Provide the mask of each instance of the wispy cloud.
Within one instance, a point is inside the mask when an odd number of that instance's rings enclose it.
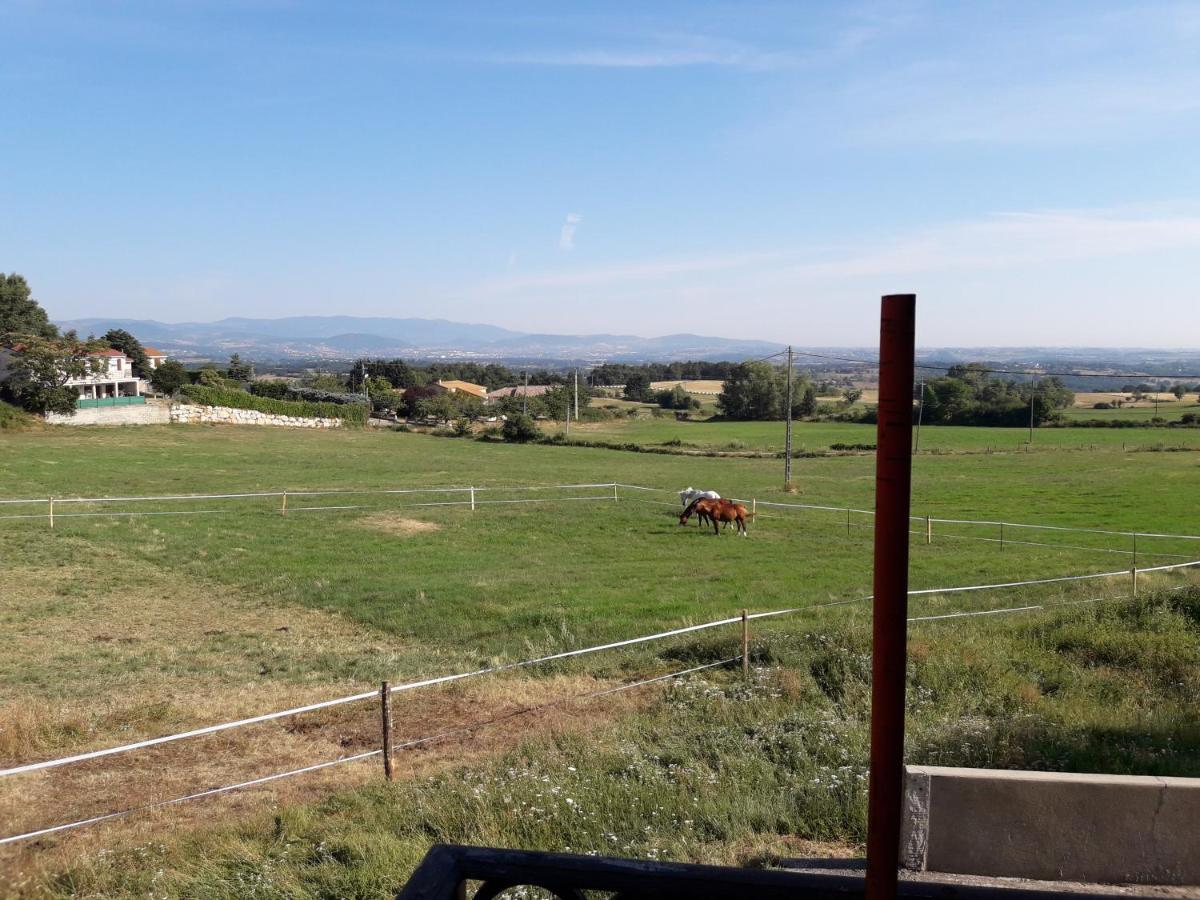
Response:
[[[704,66],[757,70],[779,69],[794,64],[796,60],[792,54],[767,50],[754,45],[700,34],[657,34],[638,39],[620,41],[610,46],[575,47],[521,51],[485,57],[484,61],[495,64],[558,67],[626,68],[670,68]]]
[[[702,275],[708,278],[726,276],[757,284],[762,282],[797,283],[876,276],[904,276],[953,271],[985,271],[1028,266],[1049,262],[1094,259],[1195,247],[1200,253],[1200,215],[1154,215],[1112,211],[1041,211],[1001,214],[899,234],[868,245],[849,245],[639,261],[586,270],[550,271],[489,282],[480,289],[486,295],[587,288],[621,291],[686,285]],[[564,224],[559,246],[569,250],[573,245],[573,213]]]
[[[582,215],[572,212],[567,214],[564,222],[560,229],[559,248],[564,251],[570,251],[574,249],[574,239],[576,230],[579,224],[582,220]]]

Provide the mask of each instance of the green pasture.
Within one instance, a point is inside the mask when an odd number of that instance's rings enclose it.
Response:
[[[870,518],[856,513],[761,507],[748,541],[678,526],[676,489],[693,484],[749,500],[872,508],[873,455],[796,460],[793,471],[800,493],[783,494],[780,461],[675,457],[561,446],[515,446],[412,434],[165,427],[150,429],[55,431],[7,436],[0,471],[0,497],[60,497],[55,532],[40,519],[0,521],[0,543],[8,560],[47,554],[54,540],[80,539],[204,579],[224,582],[282,603],[334,610],[373,628],[472,654],[518,655],[528,641],[578,644],[728,615],[742,608],[773,609],[868,593],[870,584]],[[1194,503],[1200,458],[1190,453],[1127,453],[1109,447],[1095,451],[920,456],[914,467],[914,515],[1166,532],[1199,532]],[[937,526],[933,544],[914,543],[911,580],[916,588],[1024,579],[1127,568],[1131,542],[1121,538],[1009,529],[1007,539],[1044,542],[1056,546],[1001,546],[992,526]],[[65,505],[60,498],[318,489],[388,489],[475,484],[480,501],[592,496],[595,500],[465,506],[412,506],[449,500],[446,494],[291,498],[291,514],[282,517],[279,498]],[[663,488],[661,493],[624,490],[615,504],[606,489],[537,493],[502,490],[506,486],[612,481]],[[382,512],[433,522],[438,530],[402,536],[365,525],[362,517]],[[1141,564],[1177,560],[1192,552],[1194,542],[1143,539]],[[64,516],[112,511],[163,514],[150,516]],[[854,426],[819,426],[831,436]]]
[[[1096,409],[1084,406],[1072,407],[1062,411],[1062,415],[1068,420],[1131,421],[1148,421],[1156,417],[1169,421],[1178,421],[1184,413],[1200,413],[1200,404],[1189,395],[1181,401],[1173,399],[1160,401],[1157,410],[1153,404],[1134,406],[1124,406],[1112,409]]]
[[[871,517],[844,509],[873,507],[873,453],[795,459],[796,493],[783,492],[781,459],[663,455],[564,445],[511,445],[410,433],[170,426],[114,429],[49,429],[0,435],[0,498],[57,498],[55,529],[43,518],[0,520],[0,562],[30,583],[40,569],[56,586],[35,605],[4,597],[0,701],[52,711],[34,758],[192,727],[221,717],[225,696],[263,712],[239,691],[299,689],[311,700],[393,680],[445,673],[756,611],[861,598],[871,591]],[[322,803],[282,806],[276,818],[215,825],[113,853],[80,852],[29,882],[41,895],[296,896],[384,896],[438,839],[742,864],[788,852],[796,837],[853,850],[863,835],[870,607],[858,601],[754,623],[753,682],[722,670],[648,692],[646,703],[619,716],[598,714],[589,731],[538,733],[487,758],[456,764],[452,745],[440,774],[338,793]],[[930,763],[1196,775],[1200,768],[1194,699],[1200,668],[1195,591],[1155,592],[1189,584],[1194,575],[1143,575],[1139,600],[1128,602],[1129,578],[912,598],[914,617],[1042,604],[1042,611],[913,623],[910,642],[910,759]],[[1200,453],[1122,451],[1120,441],[988,452],[989,429],[927,429],[913,472],[913,515],[1196,534]],[[932,544],[913,520],[911,583],[921,589],[1129,569],[1133,541],[1121,536],[1025,529],[985,525],[935,523]],[[737,630],[731,627],[520,673],[624,679],[672,671],[737,654]],[[748,540],[679,525],[677,490],[691,485],[758,502]],[[268,610],[328,617],[362,635],[289,646],[275,617],[262,635],[240,614],[250,601]],[[766,444],[779,426],[646,420],[621,425],[644,440],[688,433]],[[441,494],[295,496],[301,490],[372,490],[477,485],[480,507],[414,505],[451,499]],[[286,517],[279,497],[69,504],[63,498],[272,491],[291,491]],[[1200,557],[1200,542],[1142,537],[1136,544],[1140,566]],[[148,622],[103,621],[87,620],[88,608],[103,594],[138,596]],[[873,428],[802,424],[797,444],[873,443]],[[592,489],[520,491],[515,487],[613,481],[650,486],[659,491]],[[57,709],[95,693],[103,700],[77,724],[56,724]],[[194,685],[211,685],[213,709],[198,713],[180,697]],[[209,619],[178,626],[198,596],[213,598]],[[0,506],[0,516],[45,513],[43,504]],[[79,620],[79,643],[44,632]],[[1196,432],[1112,433],[1149,442]],[[154,643],[155,617],[172,626],[169,646]],[[1045,430],[1042,435],[1111,436],[1107,431]],[[832,506],[834,510],[771,507],[770,502]],[[128,632],[141,642],[123,650],[111,641]],[[483,501],[587,497],[539,504]]]
[[[783,452],[786,430],[783,422],[681,421],[665,416],[615,420],[591,424],[572,429],[572,439],[673,447],[683,449],[730,451],[749,450]],[[1179,447],[1200,449],[1200,428],[1085,428],[1049,427],[1035,429],[1030,451],[1116,449],[1150,450]],[[921,430],[919,447],[922,452],[1005,452],[1026,450],[1030,434],[1026,428],[995,428],[956,426],[925,426]],[[875,425],[825,422],[795,422],[792,443],[796,451],[826,451],[834,444],[875,444]]]

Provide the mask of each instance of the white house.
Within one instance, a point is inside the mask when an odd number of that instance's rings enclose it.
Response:
[[[78,390],[80,400],[94,400],[123,397],[139,397],[143,392],[143,382],[134,375],[131,360],[121,351],[113,349],[105,349],[89,352],[89,361],[98,361],[98,368],[79,376],[72,376],[65,384]]]

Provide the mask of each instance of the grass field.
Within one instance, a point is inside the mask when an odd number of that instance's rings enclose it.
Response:
[[[679,421],[664,416],[655,418],[620,419],[572,426],[572,438],[665,446],[675,445],[682,449],[738,451],[743,450],[783,451],[785,438],[783,422]],[[1031,451],[1113,449],[1127,448],[1152,450],[1165,447],[1200,449],[1200,428],[1131,428],[1036,428]],[[992,428],[945,426],[928,426],[921,428],[920,449],[924,452],[1006,452],[1026,449],[1028,430],[1020,428]],[[835,444],[875,444],[875,425],[825,422],[802,422],[794,424],[793,443],[795,450],[823,451]],[[1142,418],[1143,409],[1128,411]]]
[[[0,521],[6,587],[0,601],[0,758],[5,764],[104,746],[431,674],[440,674],[734,614],[864,595],[870,587],[868,517],[762,508],[748,541],[678,527],[674,496],[598,490],[594,502],[415,508],[407,496],[357,498],[371,509],[302,511],[298,505],[345,505],[345,497],[297,501],[285,518],[275,497],[187,505],[194,515],[71,518]],[[398,880],[435,838],[735,861],[796,850],[795,839],[821,842],[819,852],[847,852],[861,837],[866,611],[853,605],[755,627],[759,670],[752,688],[717,670],[703,680],[517,720],[405,759],[407,778],[391,788],[360,788],[379,776],[368,763],[15,848],[10,868],[28,892],[241,894],[257,878],[263,895],[373,893]],[[1132,605],[1112,603],[1000,621],[968,620],[914,626],[914,755],[924,761],[1198,773],[1196,750],[1196,599],[1177,594]],[[690,484],[759,500],[871,507],[874,458],[870,454],[795,461],[799,494],[783,494],[779,460],[664,456],[565,446],[514,446],[412,434],[169,427],[113,430],[57,429],[0,436],[0,497],[95,496],[452,485],[502,486],[619,481],[676,490]],[[1128,453],[1111,441],[1087,451],[922,454],[913,469],[915,514],[1195,533],[1196,453]],[[369,705],[157,750],[112,768],[96,763],[0,786],[0,819],[16,829],[169,796],[373,747],[377,713]],[[723,632],[404,697],[397,714],[405,737],[736,653],[736,634]],[[1041,532],[1033,539],[1060,546],[997,546],[992,528],[939,525],[934,544],[913,543],[914,588],[1125,569],[1130,548],[1122,538]],[[1126,589],[1123,581],[1110,588],[1059,586],[914,600],[917,614],[1087,598]],[[718,442],[722,423],[621,422],[641,438],[697,429]],[[929,427],[921,439],[947,450],[978,450],[990,435]],[[858,426],[803,426],[797,442],[874,441]],[[1142,539],[1141,564],[1182,558],[1191,542]],[[590,810],[567,826],[562,794],[534,796],[543,774]],[[554,811],[515,821],[510,806],[541,801]],[[771,440],[768,428],[742,424],[735,441]],[[155,823],[186,824],[184,837],[161,841]],[[183,511],[161,501],[119,507],[142,512]],[[1146,587],[1186,584],[1184,575],[1147,577]],[[522,500],[531,494],[494,490],[479,497]],[[275,825],[257,817],[275,802],[283,805]],[[118,505],[64,507],[98,513]],[[1154,755],[1169,736],[1174,755]]]

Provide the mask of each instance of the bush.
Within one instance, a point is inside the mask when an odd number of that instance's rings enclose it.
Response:
[[[1098,410],[1104,410],[1113,409],[1114,405],[1111,403],[1102,401],[1094,404],[1092,408]]]
[[[539,439],[541,435],[540,430],[533,419],[525,414],[518,413],[509,418],[502,427],[502,434],[505,440],[511,442],[523,443]]]
[[[238,389],[213,387],[202,385],[185,385],[180,389],[183,395],[197,404],[233,408],[255,410],[270,414],[309,418],[338,418],[348,423],[363,425],[367,419],[367,407],[363,404],[355,405],[331,403],[296,402],[256,396]]]
[[[168,395],[174,394],[181,387],[189,382],[189,376],[182,364],[175,360],[164,360],[155,368],[150,371],[149,379],[153,387],[157,392]]]

